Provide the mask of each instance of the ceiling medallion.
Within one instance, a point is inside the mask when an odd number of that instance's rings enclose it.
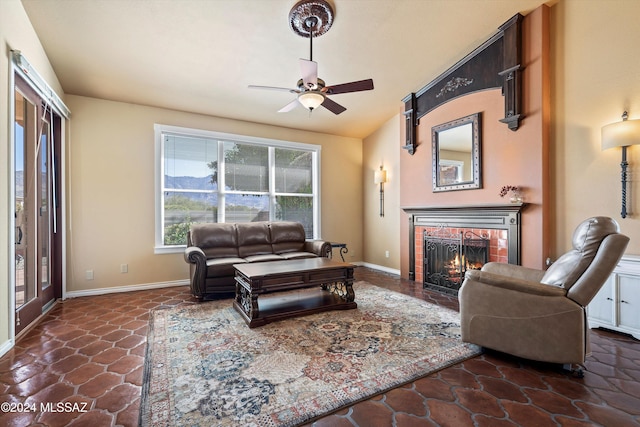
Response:
[[[324,0],[302,0],[295,5],[291,10],[289,14],[289,24],[292,30],[298,35],[302,37],[309,38],[312,34],[314,38],[322,35],[328,31],[333,23],[334,13],[330,4]]]

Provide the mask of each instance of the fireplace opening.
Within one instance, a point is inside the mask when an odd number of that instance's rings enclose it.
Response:
[[[490,241],[488,235],[479,235],[471,231],[460,231],[456,234],[453,230],[440,227],[434,231],[425,230],[423,234],[423,287],[450,294],[457,295],[467,270],[474,269],[480,269],[488,261]]]

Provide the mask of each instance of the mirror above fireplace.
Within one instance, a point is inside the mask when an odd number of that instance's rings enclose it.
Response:
[[[480,112],[432,127],[432,164],[433,192],[438,192],[481,188],[481,163]]]

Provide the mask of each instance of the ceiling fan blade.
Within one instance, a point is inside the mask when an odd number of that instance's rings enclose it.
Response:
[[[303,82],[306,88],[314,89],[317,85],[317,71],[318,67],[315,61],[306,60],[301,58],[299,61],[300,65],[301,73]]]
[[[374,89],[373,80],[371,79],[367,79],[365,80],[357,81],[341,84],[324,87],[323,91],[328,94],[338,94],[370,90]]]
[[[248,88],[253,89],[262,89],[278,91],[283,91],[293,93],[298,93],[301,92],[297,89],[285,88],[279,87],[263,86],[253,85],[249,85]]]
[[[292,101],[279,110],[278,111],[279,113],[284,112],[288,112],[294,109],[299,103],[299,102],[297,98]]]
[[[347,110],[346,109],[346,108],[339,104],[333,101],[327,97],[326,96],[324,101],[321,105],[325,108],[337,115]]]

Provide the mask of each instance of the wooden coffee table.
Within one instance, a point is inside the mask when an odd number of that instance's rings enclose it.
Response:
[[[350,309],[357,308],[353,286],[353,277],[354,265],[347,263],[334,261],[326,258],[310,258],[306,259],[239,264],[235,265],[236,294],[233,306],[242,316],[250,328],[286,318],[337,309]],[[281,292],[315,287],[302,292],[289,292],[285,294]],[[262,297],[259,302],[258,297],[268,294],[276,295]]]

